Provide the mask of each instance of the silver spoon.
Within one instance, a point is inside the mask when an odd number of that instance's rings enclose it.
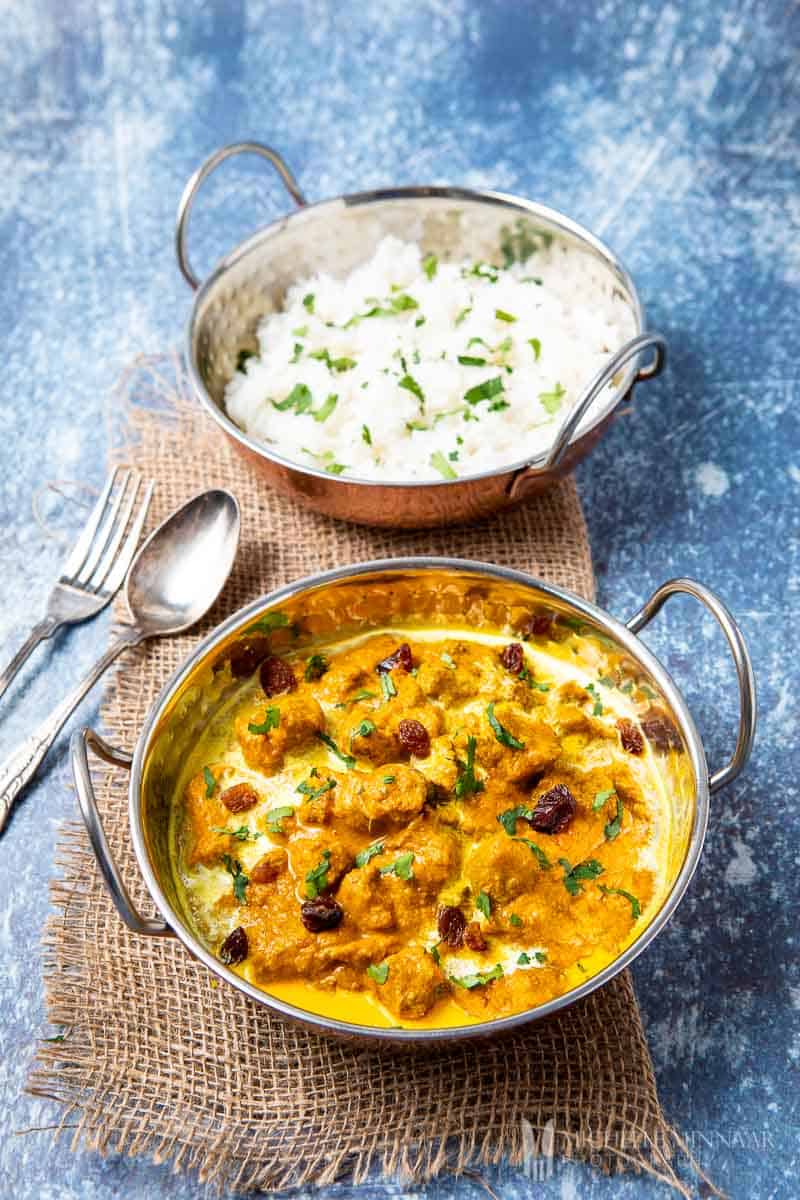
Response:
[[[20,747],[0,767],[0,829],[2,833],[14,803],[36,771],[66,721],[108,667],[124,651],[149,638],[180,633],[194,625],[210,609],[228,578],[237,550],[240,523],[239,506],[234,496],[220,488],[195,496],[163,522],[145,541],[130,566],[124,595],[133,624],[124,626],[118,637],[81,682]]]

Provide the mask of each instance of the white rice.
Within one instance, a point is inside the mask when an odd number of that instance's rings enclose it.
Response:
[[[257,330],[261,355],[250,357],[226,387],[226,412],[240,428],[291,461],[349,477],[401,481],[464,477],[509,465],[544,452],[588,381],[636,329],[632,310],[607,269],[592,256],[560,239],[540,248],[525,262],[498,269],[473,262],[435,262],[416,246],[389,235],[380,242],[373,256],[342,280],[321,274],[290,287],[283,310],[268,315]],[[486,360],[480,365],[459,363],[459,356]],[[486,384],[484,400],[473,389]]]

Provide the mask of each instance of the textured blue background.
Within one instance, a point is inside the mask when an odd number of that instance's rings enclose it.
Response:
[[[188,174],[214,146],[249,135],[272,142],[286,154],[310,198],[391,183],[449,182],[516,191],[559,207],[606,238],[634,273],[653,326],[667,333],[673,354],[667,374],[646,388],[578,476],[596,557],[600,603],[624,616],[664,577],[689,572],[715,587],[737,613],[752,644],[761,692],[761,727],[754,758],[745,777],[714,799],[705,855],[682,908],[634,970],[665,1109],[729,1195],[754,1199],[796,1196],[798,1024],[800,999],[794,938],[797,895],[798,703],[797,627],[800,454],[796,344],[800,251],[798,7],[783,3],[687,4],[433,0],[182,4],[174,0],[39,1],[4,6],[0,59],[5,99],[0,124],[0,315],[4,332],[0,454],[1,640],[8,655],[37,611],[62,550],[33,520],[31,496],[43,479],[102,480],[113,380],[131,356],[176,344],[190,305],[171,245],[175,204]],[[125,1196],[185,1200],[203,1189],[146,1162],[75,1156],[43,1132],[14,1132],[53,1124],[56,1110],[21,1093],[38,1037],[45,1035],[39,943],[58,821],[72,814],[63,742],[0,846],[0,1094],[3,1108],[0,1195],[65,1200]],[[730,752],[736,715],[734,675],[718,632],[690,602],[674,601],[647,637],[686,688],[715,766]],[[202,268],[287,204],[258,164],[241,163],[212,180],[193,226],[191,247]],[[94,657],[105,635],[100,621],[41,653],[3,706],[0,751],[6,751]],[[572,1164],[559,1167],[540,1193],[548,1197],[658,1197],[666,1189],[643,1179],[606,1181]],[[529,1195],[530,1185],[513,1171],[486,1173],[503,1200]],[[469,1198],[485,1195],[475,1183],[445,1181],[413,1195]],[[409,1194],[377,1184],[358,1195]]]

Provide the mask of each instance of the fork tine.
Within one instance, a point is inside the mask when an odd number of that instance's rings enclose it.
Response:
[[[120,467],[115,467],[109,475],[89,517],[66,559],[62,567],[61,576],[62,581],[70,583],[77,574],[85,560],[99,526]]]
[[[113,567],[106,579],[102,589],[103,593],[114,594],[121,586],[126,576],[137,549],[146,518],[154,488],[154,484],[151,480],[147,485],[137,514],[131,526],[130,530]]]
[[[134,473],[133,486],[127,490],[127,498],[116,522],[112,537],[96,569],[88,582],[88,589],[95,592],[101,589],[104,580],[111,569],[126,531],[142,481],[141,476],[138,471]]]
[[[77,586],[86,586],[96,568],[105,548],[109,541],[132,474],[137,478],[139,474],[128,469],[123,473],[119,487],[111,502],[104,521],[99,532],[95,538],[89,556],[78,574],[76,581]]]

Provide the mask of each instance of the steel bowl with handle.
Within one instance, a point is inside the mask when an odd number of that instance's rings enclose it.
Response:
[[[297,500],[330,515],[369,525],[410,528],[441,525],[481,517],[548,489],[590,451],[636,383],[657,376],[665,362],[665,340],[660,334],[645,332],[644,310],[630,275],[608,247],[580,225],[551,208],[512,195],[458,188],[416,186],[350,194],[308,205],[290,169],[275,150],[254,141],[226,146],[212,154],[190,178],[179,203],[175,248],[181,271],[196,294],[188,325],[186,355],[193,386],[203,407],[267,483]],[[266,315],[281,308],[288,286],[321,271],[343,276],[370,256],[388,233],[418,243],[423,251],[456,258],[474,257],[480,244],[500,245],[503,229],[518,218],[535,221],[536,229],[566,241],[594,257],[629,302],[635,321],[635,334],[588,383],[546,452],[493,470],[453,480],[395,482],[331,475],[316,467],[295,462],[238,427],[224,411],[224,391],[235,370],[240,351],[256,349],[256,328]],[[228,254],[201,285],[188,260],[187,231],[192,207],[201,185],[224,160],[242,153],[255,153],[273,164],[298,210],[264,227]]]
[[[713,593],[694,580],[678,579],[665,582],[625,624],[585,600],[514,570],[456,559],[412,558],[369,562],[325,572],[280,589],[238,611],[204,639],[162,689],[143,726],[133,754],[111,747],[90,729],[76,730],[71,743],[72,766],[81,810],[101,872],[123,921],[135,933],[159,937],[174,936],[215,975],[276,1013],[302,1022],[317,1032],[414,1044],[495,1034],[554,1013],[596,989],[628,965],[661,930],[677,906],[698,863],[707,823],[710,795],[739,776],[750,754],[756,721],[755,684],[748,650],[734,618]],[[197,935],[176,881],[170,829],[173,800],[188,748],[238,684],[219,665],[264,613],[280,609],[294,627],[312,626],[316,635],[364,630],[369,611],[369,628],[387,624],[500,628],[527,613],[544,611],[626,656],[626,668],[652,692],[678,749],[664,759],[674,833],[669,846],[668,884],[662,906],[632,943],[601,971],[563,995],[513,1016],[452,1028],[418,1029],[379,1028],[337,1020],[291,1005],[248,982],[225,966]],[[637,636],[672,595],[692,595],[717,619],[729,644],[739,680],[740,714],[735,751],[726,765],[710,774],[700,738],[681,692],[665,669]],[[129,817],[132,842],[138,865],[159,916],[140,916],[108,847],[93,789],[88,760],[89,748],[110,764],[129,770]]]

